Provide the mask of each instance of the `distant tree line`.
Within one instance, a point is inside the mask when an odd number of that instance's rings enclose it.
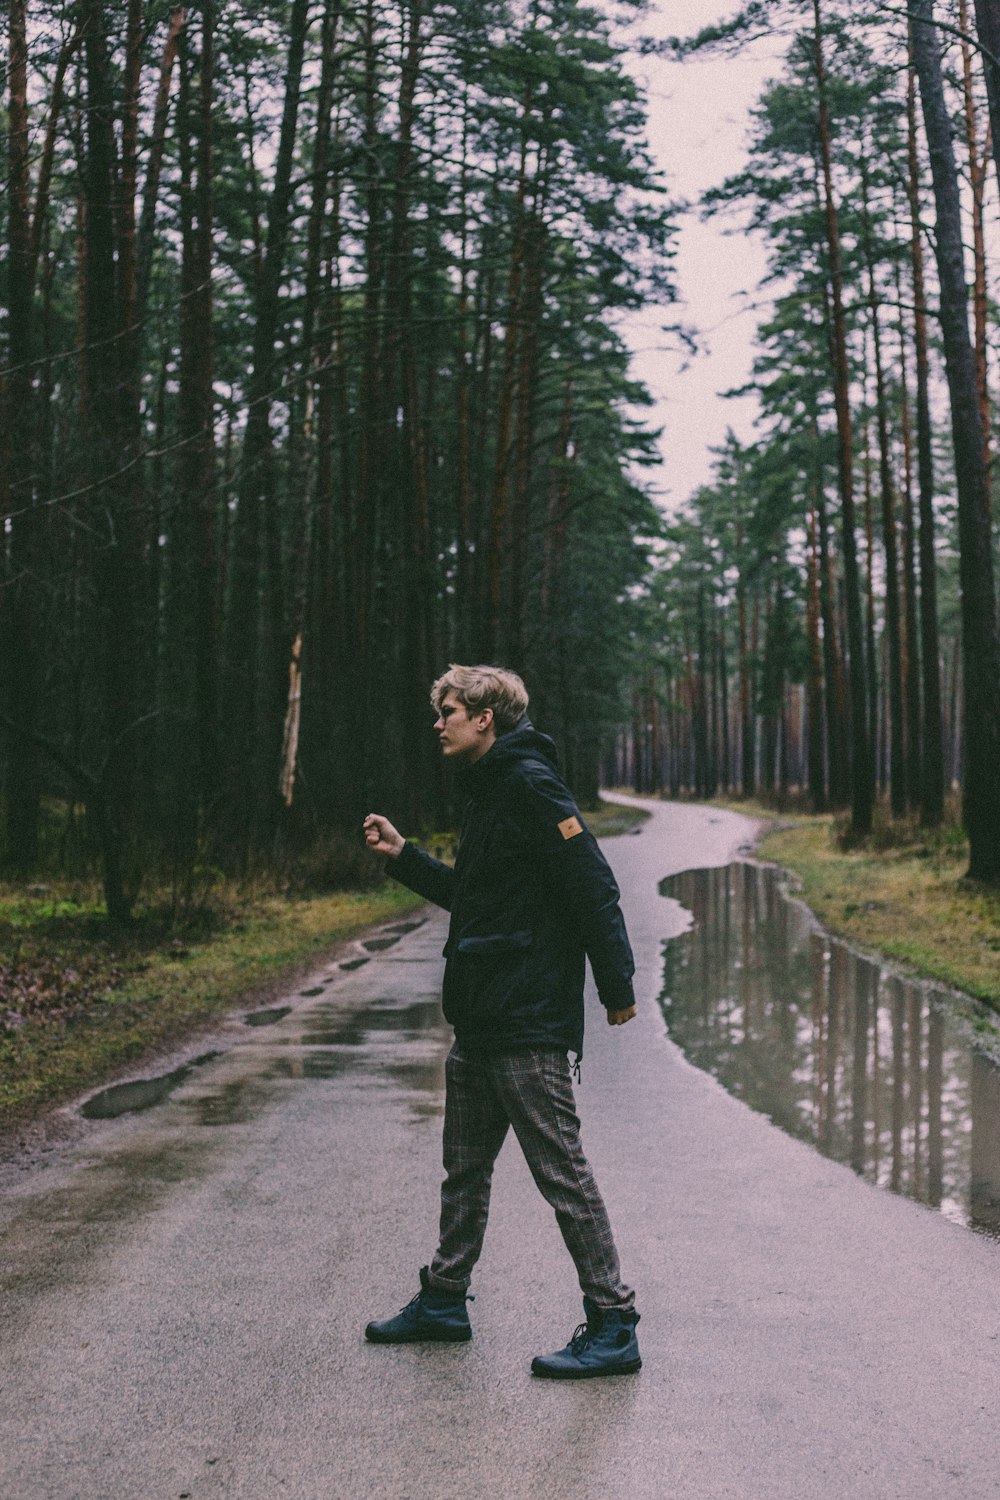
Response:
[[[990,340],[997,321],[989,287],[1000,162],[1000,3],[913,4],[899,12],[844,0],[757,0],[726,24],[673,47],[679,54],[741,48],[757,33],[784,29],[790,38],[784,72],[767,85],[754,113],[748,166],[706,197],[704,212],[748,224],[764,236],[770,260],[752,384],[762,402],[758,439],[744,446],[731,437],[717,455],[716,476],[674,519],[645,600],[642,667],[634,680],[632,712],[607,771],[647,789],[783,794],[802,787],[816,809],[848,808],[853,835],[867,837],[880,792],[894,818],[916,813],[929,826],[942,820],[946,792],[960,779],[972,876],[1000,881],[1000,674],[990,475],[996,476]]]
[[[427,685],[449,660],[498,659],[527,675],[540,719],[560,737],[581,793],[592,794],[635,644],[628,599],[643,576],[656,513],[634,476],[652,457],[652,438],[629,413],[644,401],[613,323],[616,311],[669,300],[671,221],[646,153],[642,102],[603,14],[571,0],[268,0],[251,8],[226,0],[9,0],[4,145],[8,191],[0,211],[1,584],[0,775],[3,868],[15,877],[101,851],[111,911],[127,915],[144,871],[167,871],[182,882],[207,863],[235,869],[354,830],[375,799],[409,827],[448,815],[430,728]]]

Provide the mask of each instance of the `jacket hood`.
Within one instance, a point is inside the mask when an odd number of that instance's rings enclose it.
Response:
[[[542,759],[554,769],[558,771],[558,754],[554,741],[536,729],[525,714],[512,730],[498,737],[487,753],[480,760],[462,770],[462,782],[469,795],[477,799],[483,797],[518,761]]]

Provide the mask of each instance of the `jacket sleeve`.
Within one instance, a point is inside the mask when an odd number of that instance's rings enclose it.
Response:
[[[407,842],[398,857],[385,860],[390,876],[426,899],[450,911],[452,903],[455,879],[454,868],[428,855]]]
[[[601,1001],[608,1010],[623,1010],[635,1004],[632,979],[636,968],[619,902],[620,891],[598,843],[584,823],[570,792],[555,774],[534,768],[521,779],[520,813],[530,843],[564,917],[575,932],[587,954]]]

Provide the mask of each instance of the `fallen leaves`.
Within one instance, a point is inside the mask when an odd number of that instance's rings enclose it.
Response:
[[[127,972],[113,952],[98,951],[74,955],[71,962],[61,954],[18,956],[0,961],[0,1034],[12,1034],[28,1023],[63,1024],[77,1018],[105,1000],[110,992],[124,982]]]

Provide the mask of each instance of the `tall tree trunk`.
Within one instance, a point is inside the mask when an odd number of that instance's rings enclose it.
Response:
[[[511,312],[508,318],[504,341],[504,370],[499,398],[494,479],[491,496],[488,535],[488,589],[485,625],[486,655],[492,658],[505,654],[508,631],[505,626],[505,612],[510,554],[509,477],[511,440],[514,408],[514,369],[520,312]],[[512,274],[509,295],[520,303],[520,268],[518,263],[516,274]]]
[[[154,246],[156,213],[166,136],[171,79],[177,54],[179,40],[184,23],[185,10],[183,5],[174,5],[171,11],[161,61],[141,213],[136,243],[136,319],[141,325],[146,313]]]
[[[894,272],[897,305],[900,373],[900,408],[904,466],[902,501],[903,523],[903,666],[907,751],[906,781],[908,806],[914,811],[920,804],[922,750],[916,567],[916,542],[914,518],[913,451],[910,403],[906,322],[904,318],[901,268],[898,260]]]
[[[26,12],[25,0],[12,0],[9,9],[8,223],[9,245],[7,345],[9,376],[0,390],[5,398],[0,405],[6,435],[0,453],[6,479],[0,479],[0,502],[9,533],[6,586],[2,591],[4,636],[3,693],[10,719],[23,731],[11,737],[4,788],[6,852],[14,872],[25,875],[36,859],[40,802],[40,781],[35,750],[29,737],[38,725],[40,664],[37,640],[35,569],[37,518],[35,510],[35,408],[32,358],[34,285],[30,207],[29,129]]]
[[[813,812],[825,812],[827,804],[824,765],[825,734],[823,696],[823,664],[820,634],[821,605],[818,525],[815,505],[810,503],[808,513],[808,534],[806,600],[807,668],[806,701],[807,705],[806,744],[808,788]]]
[[[311,377],[308,407],[315,407],[315,473],[308,531],[308,554],[301,609],[303,636],[300,752],[313,812],[324,823],[342,812],[337,792],[348,778],[337,773],[345,748],[339,738],[335,711],[344,635],[342,575],[336,563],[341,550],[337,530],[346,491],[337,506],[335,457],[337,393],[335,365],[342,366],[343,350],[340,346],[342,308],[333,268],[340,255],[340,185],[337,165],[330,166],[334,88],[339,68],[338,45],[342,12],[341,0],[326,0],[322,20],[320,78],[312,159],[312,201],[309,213],[302,334],[302,360]],[[334,138],[334,156],[340,143]]]
[[[180,344],[178,493],[172,521],[176,543],[171,593],[175,603],[171,617],[176,638],[170,645],[178,706],[184,728],[182,759],[188,757],[177,790],[177,805],[186,809],[183,858],[193,858],[199,825],[214,810],[220,785],[217,721],[218,555],[215,520],[216,481],[212,271],[213,180],[214,0],[201,0],[201,46],[196,75],[194,60],[183,59],[182,104],[178,116],[182,153],[182,290]],[[190,81],[197,77],[196,106],[190,106]],[[188,35],[184,50],[188,50],[194,34]]]
[[[720,769],[722,790],[725,795],[729,793],[731,785],[730,717],[728,655],[727,651],[725,614],[721,613],[719,619],[718,654],[718,669],[720,700],[719,710],[721,735],[720,754]],[[659,790],[659,779],[656,788]]]
[[[37,273],[37,263],[43,232],[49,226],[47,214],[52,173],[65,88],[65,78],[68,66],[83,39],[78,26],[61,48],[56,63],[47,126],[39,164],[34,207],[32,215],[30,282],[34,285]]]
[[[459,186],[460,247],[458,268],[459,288],[456,321],[457,412],[456,455],[456,508],[457,560],[454,641],[465,644],[471,633],[473,517],[471,400],[472,390],[471,352],[469,348],[469,325],[470,321],[469,288],[470,277],[469,254],[470,220],[469,216],[470,136],[470,108],[469,91],[467,86],[463,98],[461,162]],[[455,647],[450,645],[449,654]]]
[[[966,0],[959,0],[959,26],[962,33],[963,94],[967,152],[971,193],[973,241],[973,334],[980,413],[984,437],[985,458],[988,482],[991,464],[990,449],[990,406],[987,349],[988,304],[984,220],[985,163],[981,154],[968,31],[968,9]]]
[[[831,139],[820,5],[819,0],[813,0],[814,32],[814,65],[817,85],[824,211],[828,254],[831,309],[830,330],[838,440],[838,461],[842,514],[842,536],[848,636],[852,750],[851,777],[852,826],[855,834],[866,836],[871,830],[874,795],[874,772],[868,735],[868,707],[866,703],[860,589],[856,544],[853,481],[853,449],[850,404],[850,375],[847,349],[839,223],[833,192]]]
[[[875,553],[870,428],[866,421],[864,453],[864,508],[866,583],[865,598],[866,662],[867,697],[869,708],[869,741],[878,790],[884,791],[884,762],[879,756],[880,692],[875,627]]]
[[[879,314],[880,301],[876,287],[867,199],[867,171],[863,164],[862,175],[864,196],[863,229],[868,276],[868,295],[875,363],[882,530],[885,572],[885,622],[888,641],[889,774],[891,810],[894,816],[902,817],[907,807],[905,732],[903,706],[902,655],[897,525],[895,511],[895,487],[892,472],[886,387]],[[862,151],[862,163],[867,160]]]
[[[124,319],[117,281],[114,206],[118,190],[113,131],[115,111],[104,8],[99,0],[87,0],[80,7],[86,59],[86,154],[84,163],[86,342],[84,351],[86,446],[91,511],[100,530],[96,561],[96,589],[101,625],[100,671],[103,691],[104,732],[108,749],[106,765],[107,815],[113,838],[123,844],[135,831],[137,685],[135,678],[138,592],[141,576],[134,491],[128,461],[132,424],[122,421],[132,399],[123,365]],[[121,906],[110,915],[127,918],[137,872],[132,858],[126,855],[120,861],[125,871]]]
[[[922,822],[929,827],[938,824],[943,817],[944,773],[939,631],[937,610],[933,449],[929,391],[929,350],[920,204],[920,186],[916,118],[916,77],[911,65],[908,75],[907,105],[908,127],[907,193],[910,211],[916,386],[915,394],[919,523],[920,611],[920,643],[922,700],[920,804]]]
[[[830,532],[822,471],[818,474],[815,491],[819,549],[820,614],[823,628],[824,700],[827,743],[826,754],[829,800],[832,807],[842,807],[849,799],[850,785],[848,773],[849,745],[847,695],[836,615],[836,578],[830,554]]]
[[[527,203],[528,179],[528,154],[534,96],[534,82],[529,78],[521,104],[519,161],[517,184],[511,215],[511,243],[508,280],[503,362],[497,410],[494,467],[488,528],[488,596],[487,643],[491,656],[504,651],[507,640],[504,619],[508,593],[511,543],[510,488],[517,374],[521,340],[525,332],[523,308],[526,258],[529,234]]]
[[[414,325],[413,286],[414,269],[412,211],[417,163],[414,154],[415,104],[424,45],[424,0],[408,0],[404,8],[404,44],[398,95],[398,126],[393,157],[394,184],[391,196],[389,250],[386,270],[387,344],[386,363],[394,410],[400,414],[399,432],[394,434],[398,478],[396,500],[400,507],[396,536],[405,544],[386,561],[392,572],[387,582],[392,596],[400,601],[399,632],[402,638],[402,677],[396,695],[401,720],[399,730],[413,747],[417,771],[407,779],[405,814],[413,820],[424,812],[418,789],[434,785],[434,744],[422,730],[425,723],[427,686],[435,674],[432,668],[435,602],[437,598],[437,568],[433,544],[425,425],[418,379],[417,331]]]
[[[745,538],[742,518],[738,518],[736,525],[737,547],[737,594],[740,732],[741,744],[741,765],[740,788],[743,797],[752,797],[755,791],[755,761],[754,728],[747,626],[747,606],[744,556]]]
[[[232,750],[229,823],[237,842],[244,845],[254,832],[267,827],[278,810],[278,783],[281,739],[287,695],[286,648],[291,648],[274,616],[281,611],[281,566],[275,505],[271,421],[279,302],[291,217],[293,160],[309,14],[309,0],[294,0],[289,17],[283,110],[268,217],[266,244],[256,291],[252,370],[247,391],[248,413],[233,539],[226,635],[224,711]],[[262,595],[261,574],[267,579],[267,593]]]
[[[1000,187],[1000,0],[975,0],[975,12],[978,36],[981,48],[986,79],[991,127],[992,149],[998,183]]]
[[[936,252],[941,293],[941,322],[950,399],[958,501],[963,649],[965,772],[963,786],[963,814],[970,845],[970,877],[1000,882],[1000,750],[1000,641],[997,628],[990,505],[974,355],[969,336],[960,200],[950,119],[944,92],[932,0],[912,0],[913,55],[919,80],[937,212]]]
[[[363,181],[364,228],[363,233],[364,283],[361,328],[361,382],[356,485],[352,487],[352,500],[346,538],[348,553],[346,562],[356,666],[348,692],[358,737],[364,743],[372,698],[369,682],[377,667],[373,659],[370,620],[388,466],[386,451],[394,440],[395,413],[388,412],[384,341],[385,234],[382,150],[379,127],[379,64],[382,51],[377,26],[378,16],[374,0],[365,0],[362,24],[363,71],[362,82],[363,136],[367,168]]]

